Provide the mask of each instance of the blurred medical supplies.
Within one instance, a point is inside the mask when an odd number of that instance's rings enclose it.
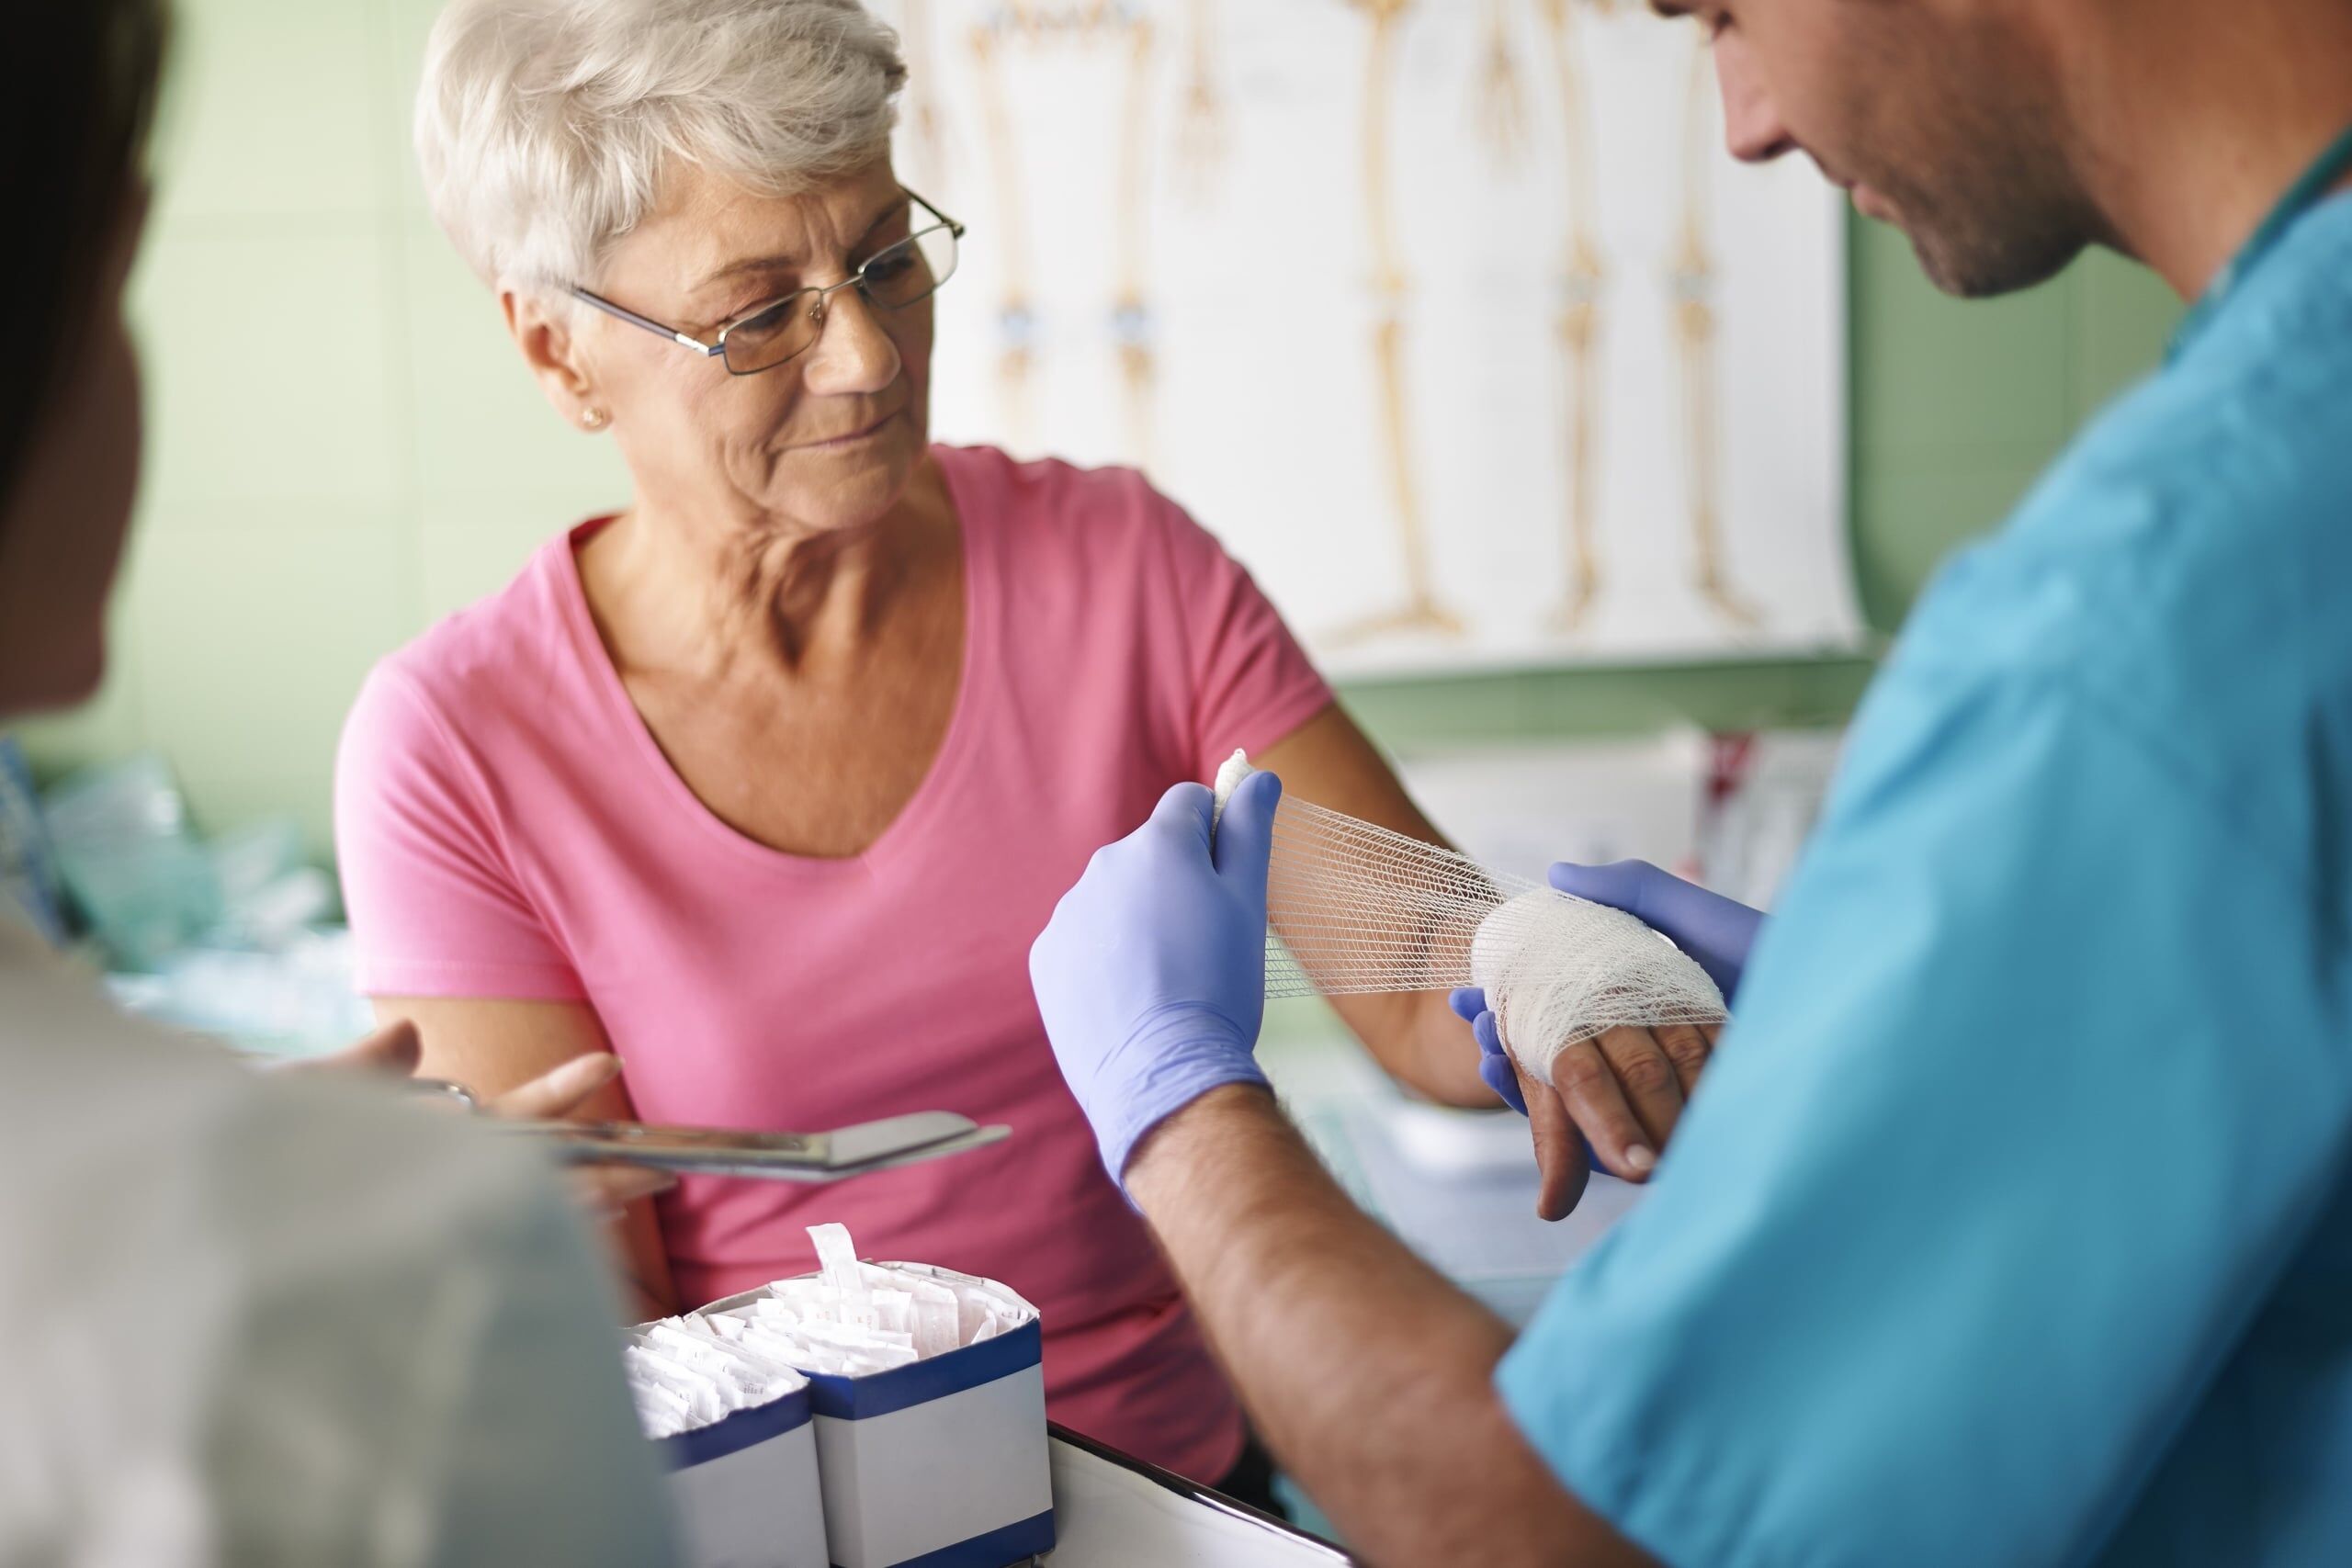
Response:
[[[289,822],[265,821],[206,841],[195,830],[184,796],[164,761],[151,753],[94,769],[71,776],[49,794],[44,806],[48,829],[66,889],[116,969],[159,973],[171,954],[199,944],[219,951],[268,951],[290,943],[335,913],[334,881],[305,859],[300,833]]]
[[[306,858],[300,830],[291,821],[280,819],[260,822],[217,836],[207,841],[206,852],[221,893],[221,921],[207,937],[217,945],[271,951],[294,942],[339,912],[339,899],[333,877]]]
[[[115,968],[153,973],[166,955],[197,941],[220,924],[226,908],[219,873],[191,828],[184,797],[161,758],[149,754],[77,773],[49,794],[45,811],[63,880],[73,898]]]
[[[1818,815],[1839,757],[1844,736],[1838,731],[1776,731],[1711,736],[1703,802],[1698,826],[1696,880],[1714,891],[1757,908],[1768,908],[1798,857]]]
[[[1756,908],[1768,908],[1817,818],[1844,737],[1835,728],[1713,733],[1680,728],[1650,738],[1454,749],[1401,756],[1397,768],[1413,798],[1466,855],[1502,873],[1540,883],[1554,861],[1596,865],[1629,859],[1645,860]]]
[[[1413,799],[1457,848],[1480,864],[1538,884],[1555,861],[1598,863],[1637,858],[1685,873],[1695,861],[1710,738],[1694,728],[1634,738],[1470,747],[1406,753],[1396,759],[1399,774]]]
[[[13,738],[0,735],[0,914],[14,909],[51,946],[61,946],[66,938],[62,886],[28,769],[21,750]]]
[[[1498,1110],[1460,1108],[1400,1098],[1385,1107],[1385,1130],[1401,1158],[1431,1178],[1481,1177],[1498,1173],[1516,1176],[1530,1164],[1530,1135],[1525,1119],[1515,1112]]]
[[[1528,1074],[1546,1083],[1557,1052],[1613,1027],[1720,1023],[1726,1016],[1721,993],[1700,966],[1631,915],[1488,870],[1467,857],[1286,795],[1275,811],[1268,904],[1271,927],[1265,984],[1269,997],[1417,991],[1474,985],[1485,987],[1507,1042]],[[1218,774],[1217,797],[1221,803],[1252,769],[1238,751]]]
[[[198,945],[164,954],[152,974],[111,975],[107,987],[119,1006],[155,1021],[225,1040],[251,1055],[295,1056],[345,1046],[375,1027],[371,1008],[355,990],[349,934],[340,927],[320,927],[291,935],[273,951],[254,951]]]
[[[821,1267],[816,1275],[779,1281],[635,1330],[630,1374],[647,1429],[676,1461],[687,1450],[670,1446],[760,1413],[788,1398],[782,1372],[807,1375],[827,1561],[838,1568],[875,1568],[932,1559],[997,1568],[1052,1549],[1055,1532],[1044,1407],[1040,1326],[1035,1307],[997,1282],[922,1264],[860,1262],[842,1226],[811,1227]],[[715,1469],[712,1461],[753,1450],[734,1450],[675,1470],[673,1481],[695,1542],[749,1540],[752,1519],[775,1514],[773,1478],[792,1465],[789,1412],[774,1416],[775,1453]],[[696,1561],[786,1564],[798,1560],[770,1551]]]
[[[289,821],[264,820],[207,840],[197,832],[182,793],[164,761],[151,753],[75,773],[51,790],[42,807],[61,886],[109,971],[108,987],[120,1005],[164,1024],[217,1036],[259,1055],[296,1055],[341,1046],[370,1027],[369,1009],[355,991],[348,934],[333,922],[338,905],[333,878],[307,859],[300,831]]]
[[[519,1133],[547,1143],[557,1159],[572,1164],[627,1164],[690,1174],[812,1183],[820,1183],[949,1156],[999,1142],[1011,1134],[1007,1124],[981,1127],[961,1114],[934,1111],[905,1114],[820,1133],[763,1133],[718,1128],[668,1126],[624,1122],[529,1122],[501,1119],[491,1123],[502,1132]],[[457,1088],[431,1080],[433,1088]]]

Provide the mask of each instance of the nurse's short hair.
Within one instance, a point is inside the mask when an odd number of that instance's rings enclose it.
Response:
[[[656,209],[666,172],[684,163],[699,165],[765,195],[792,196],[858,169],[887,152],[904,68],[896,34],[855,0],[453,0],[434,26],[416,109],[414,141],[432,211],[469,264],[488,284],[547,293],[594,283],[605,252]]]

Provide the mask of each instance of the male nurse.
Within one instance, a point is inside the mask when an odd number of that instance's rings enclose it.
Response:
[[[1580,1262],[1519,1337],[1360,1215],[1317,1166],[1253,1066],[1273,779],[1246,784],[1211,841],[1207,793],[1186,785],[1091,866],[1035,945],[1032,970],[1051,1040],[1114,1175],[1157,1230],[1272,1450],[1372,1562],[1918,1568],[1930,1564],[2352,1564],[2352,5],[2343,0],[1672,0],[1711,31],[1734,152],[1755,161],[1804,151],[1870,215],[1905,229],[1931,278],[1955,294],[1989,295],[2039,282],[2094,243],[2138,258],[2195,304],[2165,368],[2099,419],[1991,542],[1943,572],[1863,706],[1818,834],[1754,950],[1720,908],[1699,904],[1701,957],[1737,968],[1734,1022],[1635,1212]],[[1569,875],[1677,933],[1691,891],[1630,872],[1613,887]]]

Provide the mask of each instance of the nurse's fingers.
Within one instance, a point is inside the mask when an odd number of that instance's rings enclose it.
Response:
[[[1585,1143],[1555,1092],[1521,1072],[1518,1085],[1526,1107],[1540,1179],[1536,1213],[1546,1222],[1566,1218],[1576,1207],[1588,1185],[1590,1168]]]
[[[1595,1041],[1584,1041],[1565,1049],[1555,1057],[1550,1069],[1554,1087],[1567,1113],[1585,1134],[1606,1170],[1628,1181],[1642,1181],[1656,1165],[1657,1148],[1631,1107],[1617,1075]]]
[[[1270,773],[1259,772],[1243,780],[1231,794],[1215,830],[1213,861],[1219,875],[1240,874],[1262,880],[1270,863],[1275,811],[1283,791],[1280,778]]]
[[[623,1067],[620,1059],[609,1052],[592,1052],[574,1057],[545,1074],[489,1100],[486,1108],[494,1114],[516,1120],[537,1121],[562,1119],[617,1076]]]

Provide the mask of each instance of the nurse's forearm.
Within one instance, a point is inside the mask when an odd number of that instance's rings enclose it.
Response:
[[[1155,1228],[1215,1346],[1268,1444],[1336,1522],[1352,1548],[1374,1563],[1644,1563],[1649,1560],[1565,1491],[1520,1434],[1492,1385],[1493,1370],[1512,1339],[1506,1325],[1435,1274],[1349,1201],[1263,1090],[1236,1086],[1212,1091],[1155,1129],[1127,1167],[1126,1186]]]

